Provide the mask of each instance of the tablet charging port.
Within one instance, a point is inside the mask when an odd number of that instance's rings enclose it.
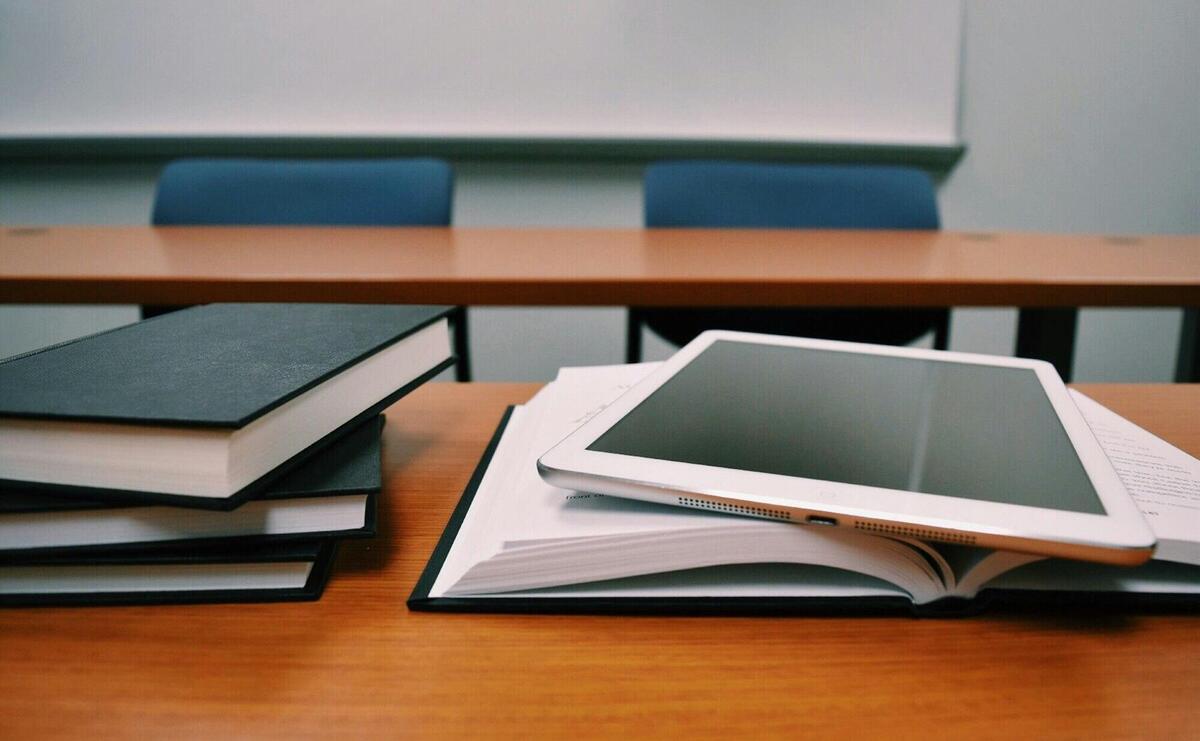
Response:
[[[805,519],[808,524],[832,526],[836,526],[837,522],[836,518],[824,516],[810,515]]]

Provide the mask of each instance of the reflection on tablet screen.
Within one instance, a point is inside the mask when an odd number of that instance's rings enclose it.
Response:
[[[722,340],[713,343],[587,448],[594,451],[981,500],[1099,514],[1105,511],[1033,370],[749,343]]]

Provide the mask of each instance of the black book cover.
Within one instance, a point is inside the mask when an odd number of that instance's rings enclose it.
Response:
[[[430,592],[450,551],[513,411],[508,407],[406,603],[413,611],[540,614],[724,616],[781,616],[792,615],[837,616],[911,615],[918,617],[966,617],[993,610],[1037,612],[1070,611],[1080,612],[1119,611],[1195,612],[1200,609],[1200,594],[1012,590],[985,589],[973,599],[948,598],[924,605],[914,605],[909,599],[900,596],[848,597],[578,597],[546,595],[539,596],[431,597]]]
[[[188,309],[0,361],[0,417],[78,420],[146,425],[238,428],[381,350],[446,316],[446,307],[315,304],[213,304]],[[452,365],[452,356],[396,390],[230,497],[200,497],[158,492],[121,490],[0,478],[0,490],[35,491],[69,497],[223,510],[231,510],[260,493],[312,455]]]
[[[324,304],[212,304],[179,311],[9,359],[0,362],[0,416],[7,417],[193,427],[239,428],[362,360],[446,316],[446,307]]]
[[[308,532],[270,535],[237,535],[185,540],[152,541],[155,545],[178,543],[198,544],[219,541],[223,543],[311,539],[317,537],[357,538],[375,536],[377,526],[377,503],[382,484],[381,434],[386,419],[381,415],[362,424],[277,481],[254,499],[265,500],[344,496],[358,494],[368,494],[363,527],[356,530]],[[116,503],[108,500],[61,496],[35,491],[0,491],[0,517],[49,512],[110,510],[154,505]],[[0,542],[0,563],[6,562],[15,554],[22,555],[37,552],[67,552],[108,551],[142,546],[138,544],[92,544],[31,549],[10,550],[7,544]],[[181,516],[186,516],[187,510],[180,509]]]
[[[453,364],[453,358],[436,366],[354,417],[312,445],[298,453],[236,494],[226,498],[209,498],[151,492],[96,488],[0,479],[0,491],[11,490],[56,494],[62,497],[81,497],[89,499],[101,499],[117,504],[144,503],[214,510],[229,511],[256,497],[274,482],[294,470],[312,456],[371,418],[379,416],[386,408],[428,381]]]
[[[218,546],[170,546],[92,553],[86,555],[40,554],[0,566],[0,576],[5,566],[92,566],[133,565],[149,570],[161,565],[245,564],[291,562],[311,562],[313,566],[304,585],[298,588],[248,589],[217,589],[137,592],[0,593],[0,607],[39,606],[88,606],[150,604],[183,604],[237,602],[305,601],[318,599],[327,585],[336,551],[336,540],[306,540],[264,544],[249,544],[238,547]]]

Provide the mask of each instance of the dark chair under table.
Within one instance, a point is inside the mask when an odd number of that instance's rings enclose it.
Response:
[[[652,228],[939,229],[940,222],[932,184],[925,172],[909,168],[874,166],[765,164],[710,161],[681,161],[654,164],[647,168],[644,180],[645,225]],[[935,348],[946,349],[948,340],[949,309],[801,308],[762,308],[670,309],[630,307],[627,331],[627,362],[640,361],[643,325],[674,345],[684,345],[705,329],[727,329],[896,345],[909,343],[933,331]]]

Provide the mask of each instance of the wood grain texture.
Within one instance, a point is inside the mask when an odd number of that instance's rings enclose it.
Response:
[[[544,305],[1013,306],[1200,306],[1200,235],[1122,237],[1012,233],[974,234],[953,232],[741,230],[156,227],[19,227],[0,230],[0,302],[177,304],[223,301],[302,301],[508,305]]]
[[[430,384],[390,409],[385,434],[386,489],[378,539],[345,545],[323,600],[299,604],[0,610],[0,738],[211,738],[344,736],[463,737],[765,736],[862,737],[1108,737],[1179,738],[1195,736],[1200,683],[1200,642],[1195,615],[993,615],[967,619],[564,617],[409,613],[403,604],[506,404],[523,402],[537,389],[534,385]],[[1194,454],[1200,453],[1199,386],[1085,386],[1084,392]]]

